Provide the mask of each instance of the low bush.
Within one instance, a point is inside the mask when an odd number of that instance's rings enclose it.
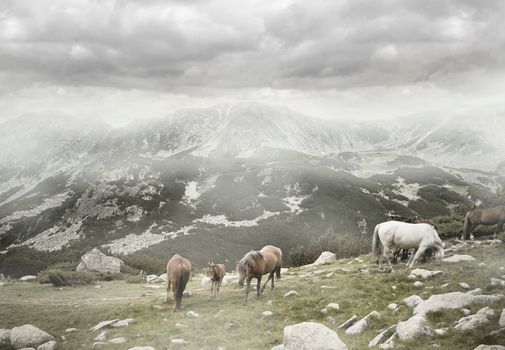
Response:
[[[68,271],[55,269],[51,269],[39,273],[38,277],[40,283],[51,283],[55,286],[67,286],[80,285],[93,284],[98,280],[98,276],[95,274],[90,272],[86,272]]]

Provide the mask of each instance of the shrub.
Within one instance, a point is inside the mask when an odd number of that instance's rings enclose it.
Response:
[[[149,255],[148,253],[136,252],[135,253],[118,257],[123,261],[126,266],[121,270],[129,273],[133,270],[134,274],[142,271],[147,274],[159,274],[165,271],[166,267],[166,259],[159,257],[155,255]]]
[[[67,271],[63,270],[52,269],[39,273],[39,279],[40,283],[51,283],[55,286],[65,286],[82,285],[91,284],[97,281],[98,277],[96,274],[88,272]]]

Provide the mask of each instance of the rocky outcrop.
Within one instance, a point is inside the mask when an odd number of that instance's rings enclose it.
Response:
[[[480,309],[476,314],[464,317],[459,320],[454,328],[460,331],[467,331],[472,330],[478,327],[486,324],[490,322],[492,317],[495,315],[495,311],[488,307],[483,307],[485,308]]]
[[[367,315],[346,330],[345,333],[351,335],[356,335],[360,334],[365,331],[368,327],[368,320],[373,317],[377,318],[381,316],[380,315],[377,311],[372,311]]]
[[[95,248],[81,257],[81,261],[77,267],[75,271],[83,271],[103,273],[120,273],[120,268],[123,263],[120,259],[114,257],[108,256],[98,250]]]
[[[289,326],[284,328],[284,337],[283,344],[272,348],[276,350],[347,350],[347,346],[342,342],[336,333],[327,327],[321,324],[312,322],[305,322]]]
[[[419,315],[415,315],[408,320],[403,322],[399,322],[396,328],[397,335],[400,340],[410,340],[416,338],[420,336],[427,336],[431,335],[432,331],[428,322],[424,316]]]
[[[431,297],[417,305],[414,309],[414,314],[424,315],[430,312],[434,312],[446,309],[459,309],[474,303],[479,304],[495,302],[500,300],[502,296],[486,295],[474,295],[472,291],[467,293],[457,292],[453,292],[449,293],[432,295]]]
[[[24,325],[19,327],[15,327],[11,330],[10,337],[10,341],[11,345],[14,349],[31,348],[37,348],[41,345],[54,340],[53,336],[29,324]]]
[[[336,260],[336,256],[335,254],[328,251],[323,251],[313,264],[314,265],[320,265],[329,263],[337,261]]]

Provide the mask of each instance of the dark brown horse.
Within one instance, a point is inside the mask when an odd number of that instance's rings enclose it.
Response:
[[[217,298],[221,284],[225,274],[225,265],[223,264],[219,264],[209,263],[208,266],[207,276],[211,279],[211,290],[209,296],[209,301],[213,295]]]
[[[190,261],[177,254],[175,254],[168,262],[166,267],[168,280],[167,295],[166,301],[168,301],[171,288],[174,296],[175,303],[173,311],[180,308],[183,294],[184,290],[189,279],[191,274],[191,270],[192,266]]]
[[[465,218],[463,232],[463,239],[469,239],[472,231],[479,225],[484,225],[488,226],[496,224],[496,234],[503,231],[503,226],[505,222],[505,206],[498,206],[493,208],[475,209],[465,214]]]
[[[274,289],[274,274],[276,274],[278,280],[281,277],[280,272],[282,264],[282,253],[281,249],[271,245],[267,245],[259,251],[251,251],[242,258],[237,265],[237,269],[240,278],[238,284],[243,287],[245,279],[246,281],[245,303],[247,303],[251,280],[256,277],[257,281],[257,299],[260,295],[264,290],[269,280],[271,280],[271,288]],[[261,281],[262,275],[266,274],[269,273],[269,277],[260,290]]]

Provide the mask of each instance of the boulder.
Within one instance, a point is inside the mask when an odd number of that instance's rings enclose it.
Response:
[[[396,329],[398,336],[400,340],[410,340],[416,338],[420,336],[427,336],[431,335],[432,331],[430,327],[428,322],[424,316],[418,315],[414,315],[408,320],[403,322],[399,322]]]
[[[414,309],[414,314],[424,315],[430,312],[434,312],[446,309],[459,309],[467,306],[471,304],[483,304],[495,302],[500,300],[502,296],[488,295],[473,295],[472,291],[467,293],[459,292],[453,292],[442,294],[432,295],[431,297],[417,305]]]
[[[347,329],[346,329],[345,333],[351,335],[356,335],[360,334],[365,331],[368,327],[368,319],[369,319],[373,317],[380,317],[380,315],[377,311],[373,311],[367,315],[357,322],[352,326]]]
[[[0,344],[9,344],[10,342],[10,338],[11,330],[9,329],[0,329]]]
[[[476,350],[505,350],[505,346],[499,345],[488,345],[482,344],[477,347],[473,349]]]
[[[505,287],[505,281],[497,278],[491,278],[490,285],[495,287],[497,286],[501,287]]]
[[[27,275],[22,277],[18,280],[26,282],[27,281],[32,281],[37,279],[37,276],[31,275]]]
[[[371,348],[383,343],[391,337],[396,331],[396,325],[393,325],[382,332],[369,342],[369,348]]]
[[[326,307],[327,310],[332,311],[339,311],[340,309],[340,307],[338,303],[329,303]]]
[[[271,349],[298,350],[347,350],[347,346],[341,341],[337,334],[329,328],[321,324],[313,322],[305,322],[289,326],[284,328],[284,337],[283,344]]]
[[[476,314],[464,317],[459,320],[454,328],[460,331],[467,331],[472,330],[478,327],[486,324],[490,322],[495,313],[492,309],[488,307],[483,307],[485,308],[480,309]]]
[[[456,254],[452,256],[447,258],[443,258],[443,262],[450,263],[454,263],[465,262],[473,261],[477,260],[473,257],[469,255],[460,255]]]
[[[336,256],[335,254],[328,251],[323,251],[313,264],[314,265],[320,265],[329,263],[337,261],[336,260]]]
[[[10,343],[14,349],[18,349],[30,347],[36,348],[41,345],[47,342],[55,340],[53,336],[29,324],[24,325],[19,327],[15,327],[11,330],[10,337]]]
[[[57,345],[56,341],[49,341],[37,347],[37,350],[55,350],[57,349]]]
[[[443,272],[441,271],[431,271],[423,269],[415,269],[410,272],[411,277],[412,276],[419,277],[425,279],[434,278],[432,277],[438,276],[443,274]]]
[[[98,250],[95,248],[81,257],[81,261],[77,267],[75,271],[83,271],[103,273],[120,273],[120,268],[123,263],[120,259],[114,257],[108,256]]]
[[[412,308],[414,308],[423,302],[423,300],[420,296],[416,295],[412,295],[402,300],[401,303],[402,303]]]
[[[114,320],[109,320],[100,322],[96,325],[94,327],[90,328],[90,331],[96,331],[101,329],[105,327],[107,327],[119,321],[118,319],[112,319]]]
[[[394,342],[397,337],[397,333],[395,332],[392,336],[383,343],[379,345],[379,349],[393,349],[395,345],[395,342]]]

